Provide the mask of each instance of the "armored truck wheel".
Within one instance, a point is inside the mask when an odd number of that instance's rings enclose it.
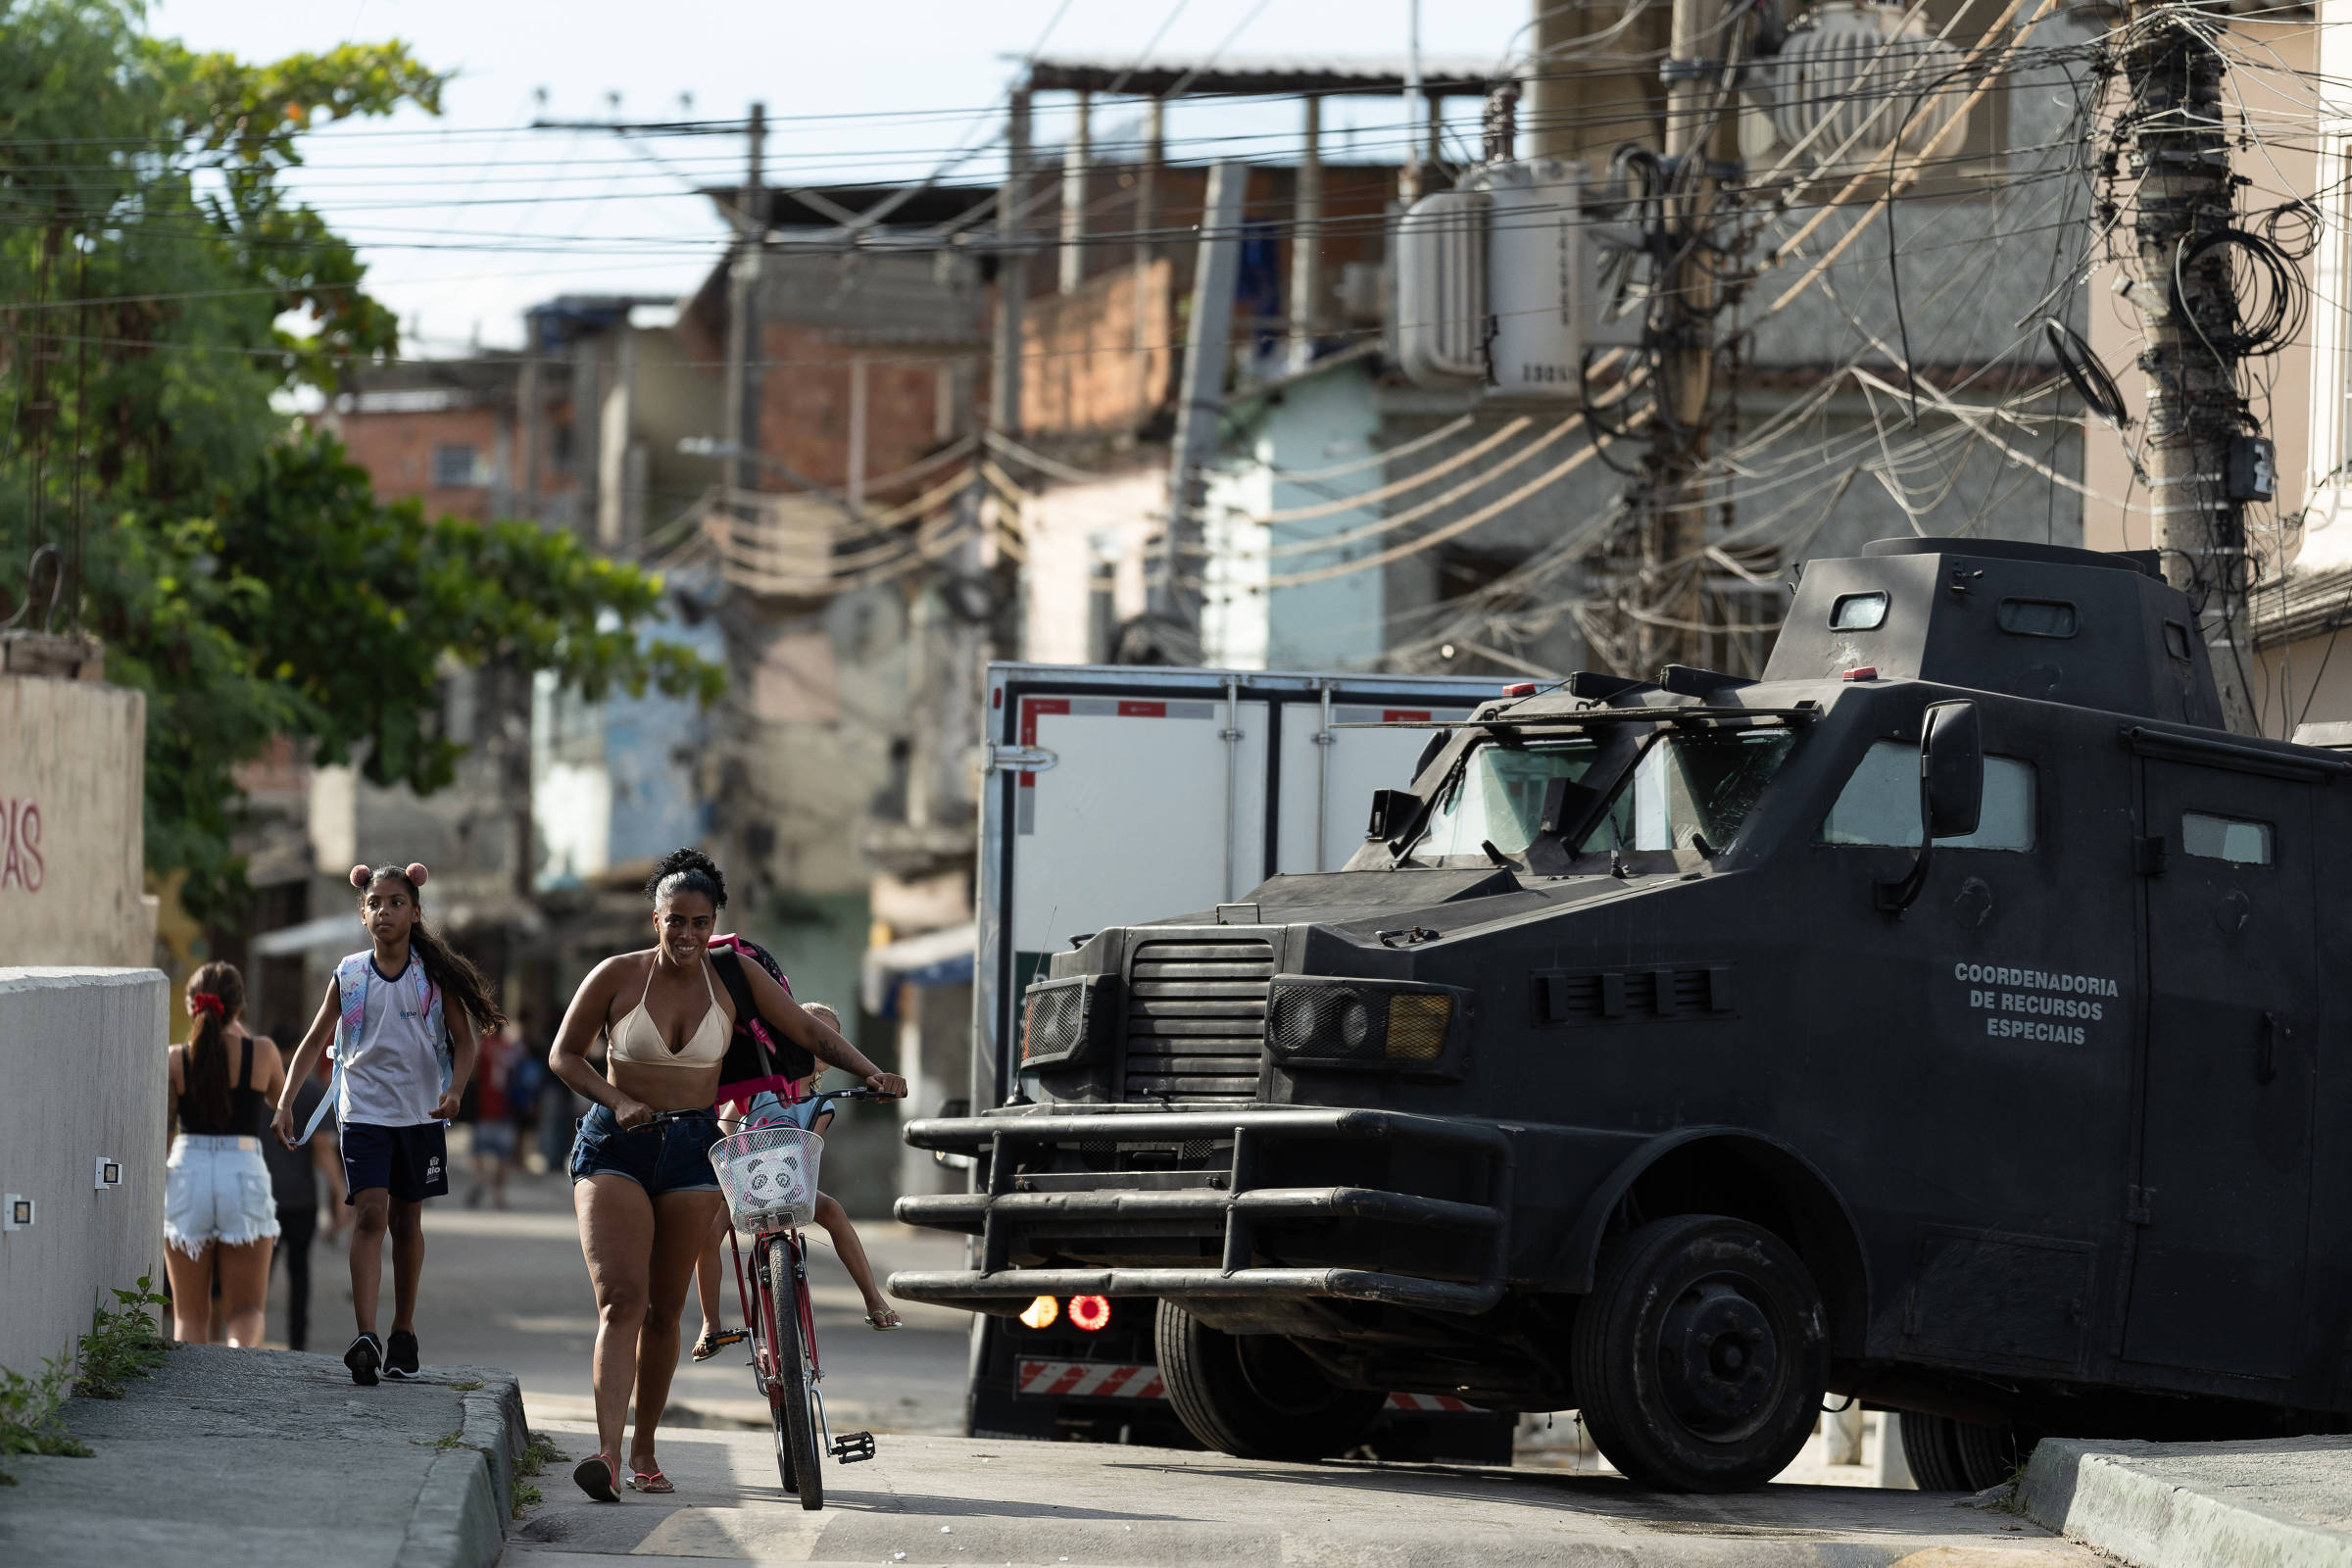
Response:
[[[1378,1418],[1386,1401],[1384,1394],[1336,1388],[1289,1342],[1277,1336],[1229,1336],[1201,1324],[1176,1303],[1160,1301],[1155,1333],[1157,1358],[1168,1400],[1185,1427],[1204,1445],[1240,1457],[1305,1461],[1333,1456],[1360,1444]]]
[[[1620,1239],[1603,1256],[1592,1293],[1580,1305],[1571,1340],[1571,1372],[1582,1414],[1599,1449],[1623,1474],[1643,1485],[1669,1491],[1731,1492],[1764,1485],[1795,1458],[1813,1429],[1827,1382],[1827,1333],[1819,1292],[1803,1262],[1777,1237],[1743,1220],[1689,1214],[1655,1221]]]
[[[1951,1417],[1905,1411],[1898,1416],[1905,1460],[1920,1491],[1979,1493],[2008,1481],[2033,1447],[2032,1442],[2010,1427],[1964,1422]]]

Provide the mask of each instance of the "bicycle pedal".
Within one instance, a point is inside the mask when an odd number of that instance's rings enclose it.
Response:
[[[721,1348],[746,1342],[750,1337],[749,1329],[724,1329],[708,1335],[709,1342],[714,1349]]]
[[[875,1437],[871,1432],[861,1431],[843,1434],[832,1441],[830,1454],[841,1463],[854,1463],[874,1459],[876,1452]]]

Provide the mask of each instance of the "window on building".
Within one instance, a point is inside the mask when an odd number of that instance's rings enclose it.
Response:
[[[470,444],[442,443],[435,446],[433,456],[433,485],[442,488],[478,486],[485,482],[483,475],[480,449]]]
[[[1916,745],[1886,739],[1872,744],[1821,824],[1819,842],[1840,846],[1916,847],[1921,837],[1920,752]],[[2034,846],[2035,773],[2031,762],[2012,758],[1986,757],[1979,828],[1974,834],[1937,840],[1938,846],[2024,852]]]
[[[2267,823],[2190,811],[2182,813],[2181,842],[2183,853],[2191,857],[2214,859],[2239,865],[2271,865],[2274,859],[2274,829]]]

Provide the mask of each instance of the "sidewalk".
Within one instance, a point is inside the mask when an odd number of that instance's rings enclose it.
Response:
[[[2272,1441],[2188,1444],[2051,1439],[2039,1443],[2017,1486],[2015,1503],[2034,1522],[2137,1568],[2204,1568],[2216,1564],[2259,1564],[2266,1568],[2352,1568],[2352,1438],[2319,1437]]]
[[[424,1379],[356,1388],[338,1358],[316,1354],[184,1345],[151,1378],[130,1383],[122,1401],[72,1400],[64,1424],[96,1452],[94,1458],[17,1457],[7,1465],[21,1485],[0,1488],[0,1562],[57,1568],[216,1568],[224,1561],[251,1568],[398,1564],[405,1568],[482,1568],[502,1551],[516,1459],[527,1444],[519,1394],[512,1375],[491,1369],[426,1366]]]

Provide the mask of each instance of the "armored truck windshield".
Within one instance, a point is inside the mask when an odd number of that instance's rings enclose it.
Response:
[[[1524,854],[1544,835],[1583,820],[1605,789],[1606,806],[1572,849],[1577,855],[1626,851],[1721,850],[1732,841],[1796,743],[1792,729],[1665,729],[1637,745],[1631,766],[1607,766],[1608,748],[1589,736],[1481,742],[1468,751],[1432,805],[1424,831],[1410,852],[1419,860]],[[1659,711],[1661,722],[1676,716],[1668,710]]]

